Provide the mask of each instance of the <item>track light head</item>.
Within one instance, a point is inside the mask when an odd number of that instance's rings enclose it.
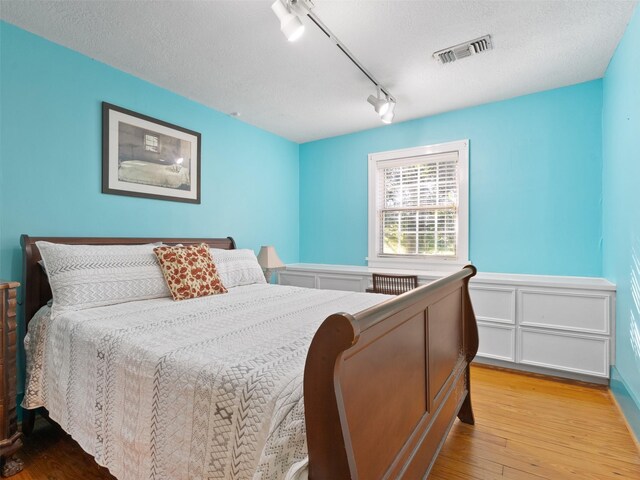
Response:
[[[376,112],[381,117],[385,115],[389,111],[390,105],[390,101],[386,98],[380,98],[380,92],[378,89],[378,97],[371,95],[367,98],[368,103],[370,103],[374,108]]]
[[[299,16],[308,16],[315,25],[337,45],[344,55],[346,55],[373,84],[377,90],[377,96],[371,95],[366,99],[374,108],[383,123],[388,124],[392,123],[394,117],[395,99],[372,75],[353,55],[347,48],[329,29],[313,11],[314,5],[312,0],[275,0],[271,7],[280,22],[280,29],[290,42],[297,40],[303,33],[305,27]]]
[[[396,104],[396,102],[390,99],[389,102],[389,108],[387,112],[383,115],[381,117],[381,121],[386,124],[388,124],[392,123],[395,113],[394,115],[394,111]]]
[[[298,16],[292,12],[288,6],[283,3],[287,0],[276,0],[271,7],[273,11],[280,21],[280,29],[287,39],[288,41],[293,42],[300,38],[304,32],[305,27]]]

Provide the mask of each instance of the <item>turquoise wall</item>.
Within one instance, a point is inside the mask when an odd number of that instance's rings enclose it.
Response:
[[[300,258],[302,262],[365,265],[367,253],[367,157],[369,153],[470,138],[470,258],[481,271],[538,274],[601,276],[601,182],[602,160],[601,132],[602,84],[597,80],[591,82],[466,109],[300,145]]]
[[[364,265],[367,252],[367,157],[368,153],[470,138],[470,258],[483,271],[542,274],[605,276],[618,284],[617,313],[617,361],[612,373],[612,387],[632,424],[640,432],[640,220],[640,195],[636,186],[640,173],[640,155],[636,145],[640,137],[640,58],[636,46],[640,45],[640,14],[638,10],[611,63],[605,79],[309,143],[300,146],[0,21],[0,277],[21,280],[19,235],[234,236],[240,246],[257,249],[263,243],[275,244],[283,260]],[[202,132],[202,205],[195,205],[101,194],[101,104],[102,100]]]
[[[233,236],[240,247],[257,249],[263,244],[274,244],[284,262],[298,262],[299,239],[298,144],[249,125],[8,24],[0,22],[0,278],[21,280],[20,234],[51,236]],[[201,173],[201,205],[101,194],[101,104],[102,100],[200,132],[202,136]],[[20,378],[18,392],[23,391]]]
[[[612,388],[630,423],[640,439],[640,178],[640,9],[636,8],[634,16],[610,63],[603,81],[603,149],[604,166],[603,173],[603,269],[605,277],[617,284],[616,319],[616,365],[612,374]]]
[[[239,246],[257,249],[263,244],[274,244],[284,261],[298,261],[299,232],[298,217],[298,145],[67,49],[6,23],[0,23],[1,114],[0,255],[0,277],[20,279],[21,259],[19,237],[21,233],[37,235],[141,236],[234,236]],[[201,175],[202,203],[198,205],[101,194],[101,104],[102,100],[200,132],[202,136]]]

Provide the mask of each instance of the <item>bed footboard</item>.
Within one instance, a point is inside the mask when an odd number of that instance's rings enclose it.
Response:
[[[306,362],[304,381],[304,398],[309,457],[309,480],[340,480],[415,479],[427,476],[456,416],[466,423],[474,423],[470,397],[469,364],[476,354],[478,346],[477,326],[468,291],[468,282],[476,273],[475,267],[467,266],[458,272],[354,315],[343,313],[334,314],[325,320],[313,339]]]

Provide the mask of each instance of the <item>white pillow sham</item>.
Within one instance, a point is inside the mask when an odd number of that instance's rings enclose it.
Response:
[[[52,314],[67,310],[77,310],[138,300],[166,297],[171,296],[153,249],[158,244],[132,245],[111,245],[105,246],[57,244],[41,241],[35,242],[42,257],[53,295]]]
[[[262,284],[266,283],[265,277],[262,269],[258,263],[255,253],[249,249],[241,249],[227,250],[211,248],[211,254],[221,280],[223,284],[226,288],[232,288],[238,286],[254,284]]]

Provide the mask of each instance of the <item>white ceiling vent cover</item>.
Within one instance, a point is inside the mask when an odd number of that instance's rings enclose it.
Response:
[[[458,60],[480,53],[493,49],[493,47],[490,34],[485,36],[435,52],[432,56],[442,64],[451,63]]]

